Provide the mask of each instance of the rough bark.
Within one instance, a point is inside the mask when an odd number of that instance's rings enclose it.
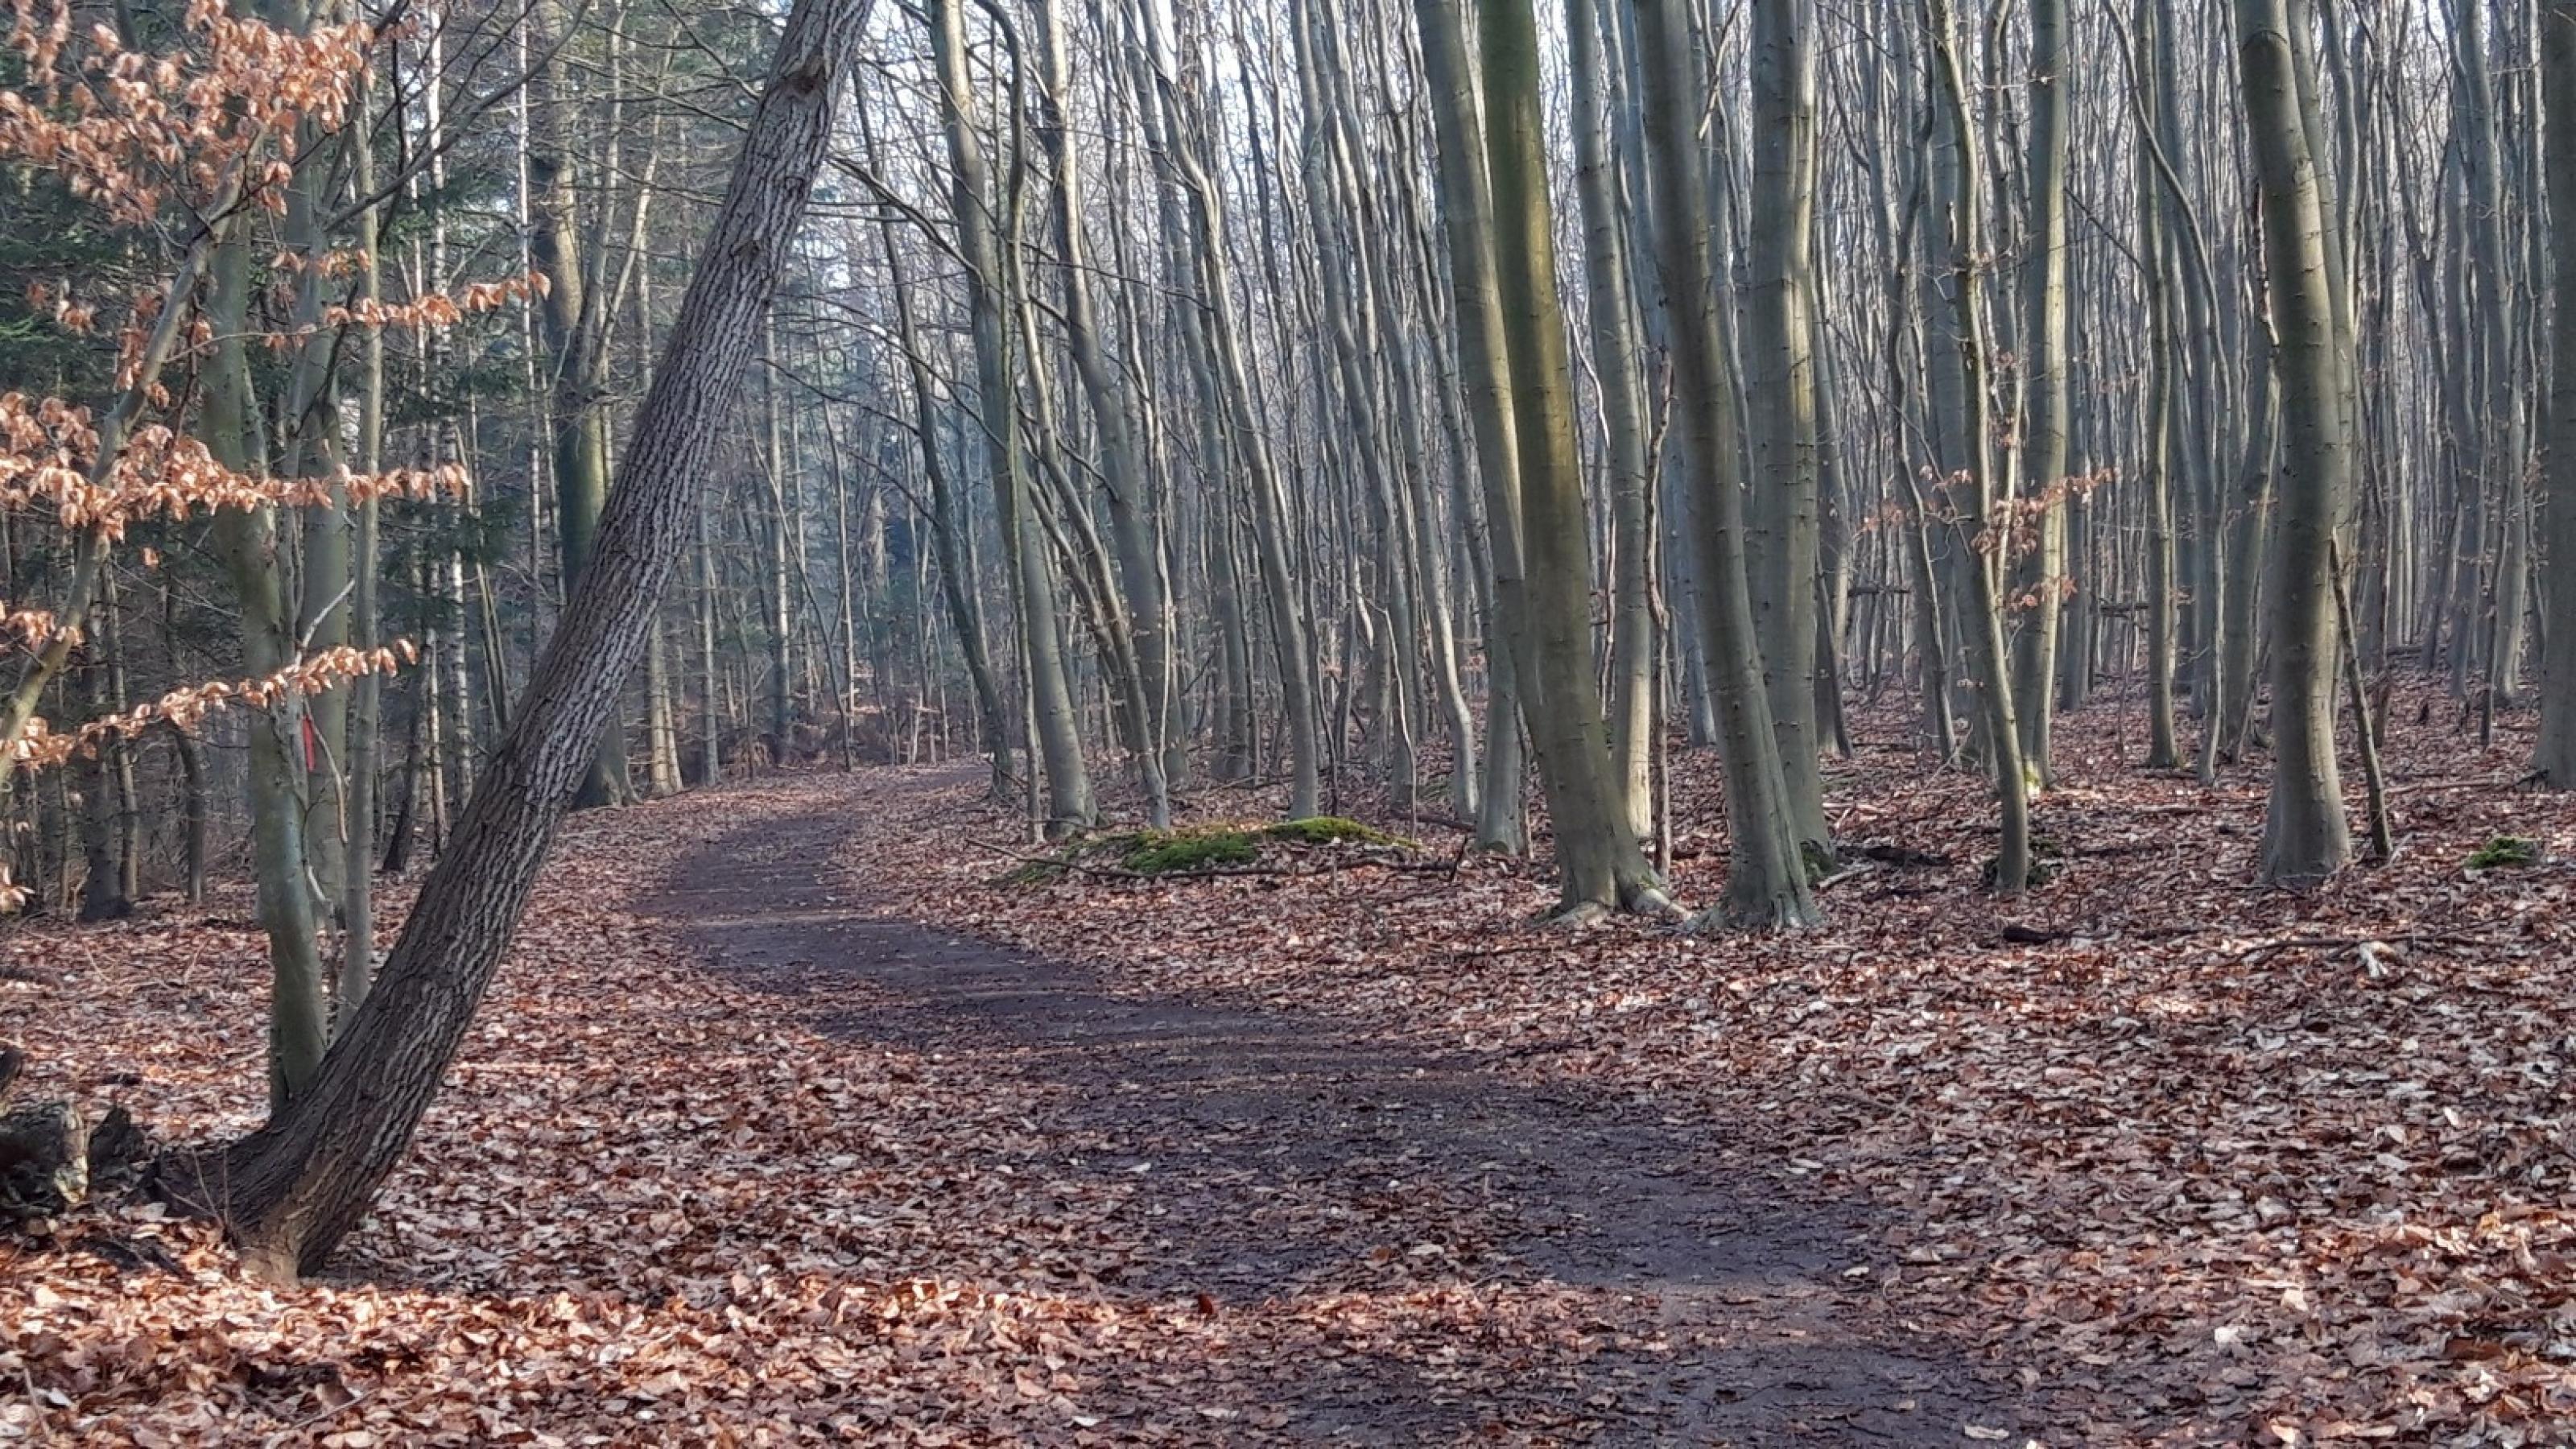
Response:
[[[657,598],[686,544],[697,491],[759,345],[761,326],[830,137],[831,98],[870,9],[865,0],[801,0],[789,17],[764,91],[612,490],[593,562],[535,667],[522,706],[430,876],[368,999],[326,1058],[311,1090],[283,1106],[261,1130],[225,1148],[166,1164],[165,1184],[182,1198],[221,1214],[253,1266],[282,1278],[316,1270],[364,1214],[376,1188],[400,1160],[463,1039],[510,939],[553,835],[628,674],[644,648]]]

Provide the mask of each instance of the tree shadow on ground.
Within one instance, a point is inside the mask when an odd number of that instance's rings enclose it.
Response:
[[[1390,1443],[1524,1433],[1554,1423],[1594,1442],[1960,1444],[1965,1428],[2046,1422],[2039,1406],[1973,1366],[1960,1347],[1869,1320],[1841,1275],[1886,1238],[1868,1211],[1786,1201],[1770,1183],[1712,1175],[1719,1126],[1660,1116],[1594,1092],[1505,1080],[1480,1058],[1374,1039],[1332,1019],[1231,1003],[1114,994],[1091,968],[1035,957],[896,916],[830,882],[832,854],[852,822],[823,812],[750,829],[698,851],[676,872],[660,910],[694,934],[726,981],[801,1005],[811,1030],[836,1039],[928,1054],[1034,1094],[1064,1193],[1116,1182],[1139,1250],[1099,1294],[1197,1303],[1205,1313],[1276,1314],[1323,1296],[1429,1283],[1496,1295],[1573,1292],[1591,1330],[1549,1365],[1530,1361],[1528,1343],[1458,1339],[1447,1362],[1363,1351],[1321,1362],[1233,1364],[1241,1386],[1299,1441]],[[1514,1403],[1463,1388],[1479,1369],[1523,1383]]]

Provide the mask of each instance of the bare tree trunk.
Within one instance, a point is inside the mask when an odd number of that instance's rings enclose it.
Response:
[[[715,462],[715,445],[760,345],[760,329],[831,135],[832,95],[865,23],[866,0],[802,0],[788,18],[771,73],[611,495],[590,573],[575,590],[531,678],[520,710],[457,827],[455,844],[430,874],[370,997],[325,1059],[309,1091],[286,1102],[261,1130],[223,1149],[165,1164],[164,1183],[184,1199],[221,1214],[253,1268],[282,1279],[319,1269],[397,1164],[463,1039],[519,919],[556,827],[646,640],[658,596],[685,545],[694,493]]]
[[[1951,241],[1964,414],[1961,428],[1967,472],[1951,481],[1949,515],[1965,583],[1960,601],[1961,625],[1982,707],[1985,741],[1999,805],[2001,837],[1994,873],[1994,889],[2009,897],[2025,890],[2029,864],[2028,782],[2023,771],[1995,576],[1988,550],[1977,548],[1977,535],[1993,527],[1997,472],[1989,417],[1988,338],[1980,259],[1983,254],[1983,176],[1969,121],[1968,91],[1958,54],[1949,0],[1929,0],[1936,82],[1945,92],[1957,155]]]
[[[2235,0],[2248,130],[2260,193],[2263,240],[2282,400],[2283,468],[2272,570],[2272,704],[2274,768],[2266,815],[2262,875],[2269,882],[2306,882],[2329,876],[2349,861],[2351,847],[2335,750],[2335,626],[2332,551],[2351,470],[2338,330],[2326,241],[2327,218],[2316,158],[2300,115],[2295,47],[2303,43],[2283,0]]]
[[[2072,124],[2066,0],[2032,0],[2029,8],[2031,101],[2028,171],[2028,224],[2022,321],[2028,340],[2023,368],[2024,483],[2032,540],[2014,572],[2014,607],[2022,617],[2014,641],[2014,705],[2026,765],[2043,783],[2052,778],[2053,693],[2065,551],[2069,445],[2068,152]]]
[[[2576,246],[2576,0],[2543,0],[2540,16],[2549,217],[2553,238],[2555,308],[2552,323],[2545,518],[2547,534],[2543,557],[2545,637],[2540,729],[2533,759],[2533,773],[2554,789],[2576,789],[2576,258],[2569,249]]]
[[[1519,685],[1555,840],[1562,910],[1573,917],[1606,910],[1661,908],[1665,897],[1632,829],[1611,764],[1605,720],[1590,647],[1590,573],[1566,329],[1558,295],[1535,24],[1529,0],[1478,0],[1481,73],[1488,107],[1485,153],[1492,198],[1495,275],[1507,352],[1520,484],[1518,499],[1524,571]]]
[[[1803,856],[1819,868],[1829,868],[1835,856],[1823,807],[1816,710],[1818,523],[1818,425],[1809,312],[1815,302],[1811,258],[1817,163],[1815,19],[1811,0],[1758,0],[1751,6],[1752,167],[1745,345],[1754,481],[1748,545],[1754,623],[1785,790],[1784,804]]]
[[[1725,897],[1700,918],[1702,923],[1751,927],[1808,925],[1818,918],[1783,775],[1755,629],[1746,557],[1743,491],[1738,471],[1740,422],[1726,353],[1721,345],[1700,154],[1695,139],[1700,82],[1681,0],[1631,0],[1643,73],[1644,137],[1656,194],[1655,228],[1670,338],[1674,425],[1683,435],[1678,455],[1692,468],[1693,530],[1698,546],[1698,601],[1713,700],[1718,710],[1730,849]]]
[[[1613,521],[1610,740],[1614,774],[1634,833],[1641,839],[1653,834],[1652,762],[1656,642],[1653,610],[1648,492],[1651,484],[1642,383],[1633,320],[1637,305],[1627,266],[1631,250],[1618,209],[1618,188],[1605,127],[1604,93],[1616,90],[1621,76],[1602,67],[1596,0],[1568,0],[1566,20],[1569,35],[1578,194],[1584,225],[1588,318],[1609,468]]]
[[[1523,578],[1518,445],[1494,249],[1494,209],[1483,146],[1484,127],[1457,0],[1413,0],[1437,145],[1437,182],[1455,317],[1454,341],[1485,500],[1491,600],[1486,626],[1488,665],[1485,771],[1475,838],[1478,848],[1516,854],[1526,849],[1519,667]]]
[[[291,693],[249,715],[253,850],[259,917],[268,937],[273,981],[270,1021],[269,1080],[272,1111],[283,1109],[308,1088],[320,1067],[326,1039],[326,1007],[312,891],[308,886],[301,752],[305,716],[301,696]],[[205,311],[217,342],[208,372],[202,426],[216,461],[238,472],[260,472],[258,417],[244,344],[251,280],[246,241],[229,238],[216,257]],[[280,542],[273,509],[226,509],[215,514],[216,541],[235,587],[246,670],[256,678],[283,670],[297,653],[279,560]]]
[[[1048,793],[1042,829],[1050,836],[1089,827],[1096,811],[1061,650],[1056,579],[1031,492],[1013,381],[1014,371],[1008,334],[1004,245],[1018,246],[1016,235],[997,239],[988,209],[990,196],[967,76],[962,27],[956,0],[931,0],[928,14],[941,77],[943,115],[952,170],[953,205],[966,267],[970,317],[978,369],[986,449],[1008,554],[1020,596],[1029,706],[1035,735],[1033,754],[1043,755]]]

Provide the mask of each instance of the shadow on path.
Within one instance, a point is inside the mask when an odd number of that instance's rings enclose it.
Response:
[[[1766,1183],[1707,1176],[1711,1129],[1584,1094],[1504,1080],[1469,1056],[1443,1057],[1358,1034],[1349,1023],[1182,999],[1114,996],[1095,972],[883,915],[828,883],[836,845],[863,822],[826,812],[745,829],[685,860],[662,899],[666,914],[700,939],[728,979],[803,1004],[813,1029],[841,1039],[916,1049],[1036,1086],[1070,1173],[1139,1184],[1130,1210],[1149,1247],[1103,1293],[1249,1306],[1297,1293],[1382,1287],[1389,1252],[1434,1259],[1460,1283],[1523,1285],[1547,1278],[1589,1293],[1609,1347],[1582,1363],[1565,1415],[1599,1421],[1598,1443],[1963,1445],[1966,1426],[2010,1426],[2037,1407],[1984,1381],[1944,1345],[1895,1341],[1857,1325],[1840,1274],[1867,1256],[1868,1220],[1784,1201]],[[1383,1444],[1474,1437],[1494,1413],[1411,1363],[1381,1359],[1325,1372],[1274,1364],[1263,1378],[1298,1440]]]

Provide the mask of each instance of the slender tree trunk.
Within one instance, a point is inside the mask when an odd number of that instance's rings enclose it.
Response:
[[[1748,298],[1744,339],[1754,465],[1748,543],[1754,622],[1786,794],[1784,802],[1802,854],[1821,869],[1835,858],[1823,806],[1813,672],[1817,654],[1818,438],[1809,312],[1815,301],[1811,259],[1817,161],[1815,19],[1811,0],[1756,0],[1751,9],[1752,160]]]
[[[2026,888],[2029,865],[2028,783],[2023,770],[1991,551],[1977,547],[1978,534],[1995,527],[1996,470],[1992,429],[1989,420],[1988,337],[1980,259],[1983,253],[1983,176],[1969,122],[1968,91],[1958,54],[1949,0],[1929,0],[1936,82],[1945,92],[1957,158],[1951,241],[1964,414],[1961,431],[1968,471],[1952,480],[1948,510],[1965,583],[1960,603],[1962,631],[1972,665],[2001,819],[2001,840],[1995,863],[1994,886],[2003,895],[2016,896]]]
[[[268,937],[273,980],[270,1019],[269,1082],[272,1111],[281,1110],[309,1089],[318,1071],[327,1037],[324,983],[304,839],[305,713],[301,696],[291,693],[249,715],[253,855],[259,917]],[[207,444],[219,463],[238,472],[259,472],[257,411],[244,344],[251,282],[247,242],[228,239],[215,260],[205,313],[216,341],[202,412]],[[224,509],[215,515],[216,542],[235,586],[246,669],[255,678],[282,670],[296,655],[273,509]]]
[[[2028,231],[2022,321],[2028,337],[2023,368],[2025,521],[2034,536],[2026,549],[2018,543],[2013,604],[2021,619],[2014,641],[2014,701],[2025,764],[2044,783],[2052,777],[2053,690],[2060,623],[2060,591],[2065,572],[2065,497],[2069,474],[2068,150],[2072,124],[2066,0],[2032,0],[2029,8],[2031,97],[2028,172]]]
[[[2576,789],[2576,255],[2570,255],[2571,239],[2576,239],[2576,0],[2543,0],[2540,16],[2549,221],[2556,239],[2546,482],[2543,599],[2546,619],[2540,729],[2533,759],[2534,774],[2554,789]]]
[[[1523,580],[1518,445],[1494,249],[1494,208],[1483,148],[1484,128],[1458,0],[1413,0],[1437,145],[1437,181],[1454,311],[1454,343],[1485,503],[1491,599],[1485,629],[1488,666],[1484,779],[1475,836],[1477,848],[1518,854],[1527,848],[1519,666]]]
[[[941,80],[943,118],[952,170],[953,207],[967,269],[969,312],[977,364],[985,447],[1004,540],[1019,597],[1033,757],[1043,756],[1047,793],[1042,830],[1051,836],[1088,827],[1096,814],[1061,645],[1056,578],[1031,491],[1013,380],[1015,373],[1009,336],[1005,245],[1018,246],[1017,236],[997,238],[990,213],[990,194],[967,74],[962,24],[956,0],[933,0],[928,9]]]
[[[1613,515],[1613,585],[1609,730],[1614,773],[1634,833],[1642,839],[1652,835],[1652,760],[1656,640],[1653,613],[1648,492],[1651,485],[1642,383],[1633,319],[1637,307],[1628,271],[1629,246],[1618,209],[1618,185],[1606,130],[1604,97],[1621,78],[1600,65],[1598,0],[1567,0],[1577,188],[1584,226],[1588,321],[1603,417]]]

